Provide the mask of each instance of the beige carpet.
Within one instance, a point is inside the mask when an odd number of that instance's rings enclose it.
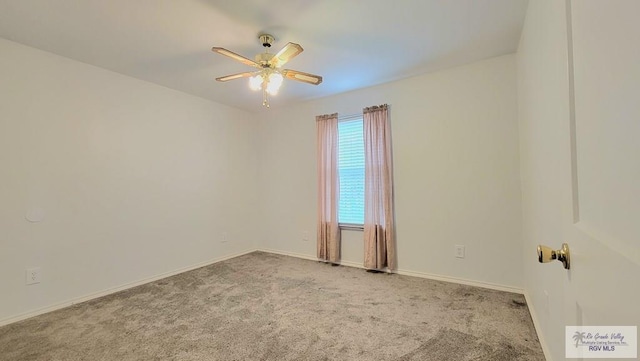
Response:
[[[256,252],[0,328],[0,361],[40,360],[225,360],[361,360],[365,361],[386,360],[456,360],[544,360],[523,295],[515,294],[398,275],[374,274],[348,267],[333,267],[326,264],[277,255]]]

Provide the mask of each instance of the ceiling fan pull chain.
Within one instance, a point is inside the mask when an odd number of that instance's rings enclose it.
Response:
[[[267,107],[268,108],[270,107],[268,101],[268,94],[266,90],[266,87],[263,87],[263,106]]]

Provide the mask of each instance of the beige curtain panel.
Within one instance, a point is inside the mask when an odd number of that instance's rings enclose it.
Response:
[[[375,106],[363,109],[365,160],[365,202],[364,235],[365,251],[364,268],[380,270],[386,267],[390,270],[395,270],[397,266],[394,220],[393,195],[393,175],[390,126],[388,114],[388,105]]]
[[[317,255],[318,259],[333,263],[338,263],[340,259],[340,232],[338,222],[338,207],[339,189],[338,166],[338,114],[316,116],[317,138],[317,171],[318,175],[317,234]]]

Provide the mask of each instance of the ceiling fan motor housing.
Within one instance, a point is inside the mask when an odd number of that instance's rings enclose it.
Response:
[[[274,55],[269,53],[261,53],[255,56],[255,62],[259,64],[264,68],[270,68],[271,66],[271,59],[272,61]]]

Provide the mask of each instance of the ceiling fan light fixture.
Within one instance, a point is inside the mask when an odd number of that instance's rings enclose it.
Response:
[[[274,72],[269,75],[268,80],[266,87],[266,91],[271,95],[277,95],[278,91],[282,84],[284,78],[281,74],[277,72]]]
[[[263,84],[263,78],[262,74],[258,74],[249,78],[249,86],[251,90],[256,91],[261,89]]]

